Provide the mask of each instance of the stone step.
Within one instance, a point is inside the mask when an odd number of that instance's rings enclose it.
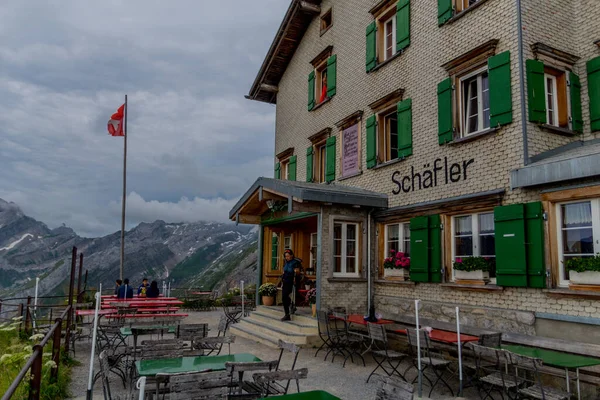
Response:
[[[281,327],[277,327],[258,321],[248,318],[240,321],[238,324],[242,324],[242,326],[246,326],[253,331],[265,335],[271,335],[277,338],[279,338],[285,341],[297,344],[305,344],[308,335],[294,332],[287,329]]]
[[[257,325],[253,324],[246,319],[241,321],[237,324],[231,325],[230,330],[231,334],[261,343],[273,348],[277,348],[279,339],[284,341],[293,343],[304,348],[309,347],[313,347],[318,344],[320,346],[320,339],[318,336],[296,335],[284,331],[274,330],[266,331],[262,329],[257,329]]]
[[[313,324],[307,324],[301,318],[299,322],[295,316],[292,316],[292,321],[281,321],[280,315],[276,316],[271,313],[261,310],[257,310],[250,315],[247,319],[253,320],[269,326],[276,327],[295,333],[309,335],[318,335],[318,327]]]
[[[296,314],[292,315],[292,320],[299,323],[303,325],[311,325],[318,328],[318,324],[317,319],[311,316],[311,310],[307,308],[298,308]],[[283,311],[281,307],[275,307],[259,306],[256,311],[260,312],[262,314],[268,314],[279,319],[284,315]]]

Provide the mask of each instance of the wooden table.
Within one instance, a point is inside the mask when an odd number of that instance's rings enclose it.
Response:
[[[576,379],[578,399],[580,399],[580,384],[579,369],[585,367],[600,365],[600,359],[596,358],[557,351],[538,348],[518,345],[503,344],[501,348],[508,351],[521,355],[529,357],[541,359],[543,364],[559,368],[564,368],[566,375],[566,382],[567,392],[570,392],[569,373],[569,369],[575,369],[576,373]]]
[[[134,362],[140,376],[154,376],[159,373],[170,374],[188,372],[198,372],[210,370],[215,371],[225,370],[225,362],[258,362],[262,360],[252,354],[244,353],[225,355],[213,356],[183,357],[150,360],[141,360]]]

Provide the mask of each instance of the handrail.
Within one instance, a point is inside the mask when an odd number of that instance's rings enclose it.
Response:
[[[41,358],[43,354],[43,349],[52,336],[60,341],[60,335],[55,335],[55,332],[58,327],[62,328],[62,322],[67,316],[69,312],[72,312],[71,306],[67,306],[59,318],[56,319],[55,322],[39,344],[35,344],[32,354],[27,361],[11,385],[3,396],[1,400],[10,400],[30,368],[32,371],[31,375],[29,399],[39,399],[39,393],[41,381]],[[52,354],[52,358],[55,362],[60,359],[59,354],[61,346],[54,343]],[[56,377],[58,372],[58,362],[56,367],[52,372],[52,376]],[[37,367],[38,369],[37,373],[34,373],[33,369]],[[70,330],[69,325],[65,329]]]

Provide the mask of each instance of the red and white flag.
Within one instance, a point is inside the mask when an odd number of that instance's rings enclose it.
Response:
[[[113,114],[108,122],[108,129],[109,135],[116,136],[124,136],[125,134],[123,126],[124,125],[124,121],[125,103],[118,108],[117,112]]]

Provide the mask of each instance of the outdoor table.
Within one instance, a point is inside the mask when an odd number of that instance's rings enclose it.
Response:
[[[165,300],[153,299],[155,300],[137,301],[112,301],[107,303],[103,303],[102,306],[121,307],[131,307],[135,308],[148,307],[159,307],[172,306],[183,305],[183,302],[178,300]]]
[[[580,384],[579,369],[585,367],[600,365],[600,359],[591,357],[578,355],[557,351],[518,345],[502,344],[502,349],[521,355],[529,357],[541,359],[544,364],[546,365],[565,369],[566,377],[566,382],[567,392],[570,392],[569,373],[569,369],[575,369],[576,373],[577,391],[578,399],[580,399]]]
[[[291,394],[282,395],[278,396],[270,396],[267,398],[272,400],[279,399],[302,400],[341,400],[340,398],[333,395],[325,391],[320,390],[311,391]],[[259,400],[267,399],[263,398]]]
[[[153,360],[141,360],[134,362],[140,376],[152,377],[159,373],[169,374],[189,372],[214,371],[225,370],[225,362],[258,362],[262,360],[252,354],[244,353],[225,355],[213,356],[182,357],[172,358],[168,358]]]
[[[370,321],[365,320],[363,315],[357,314],[351,314],[347,316],[346,321],[348,325],[355,324],[366,326]],[[371,350],[374,344],[374,340],[371,340],[368,346],[364,341],[371,339],[368,333],[366,334],[361,332],[355,331],[351,331],[352,334],[362,337],[363,339],[362,345],[365,346],[365,350],[360,354],[363,355],[367,353],[367,352]],[[374,324],[381,325],[386,325],[395,323],[391,320],[380,319],[375,322],[371,322]],[[334,317],[334,319],[342,319],[338,318]]]
[[[179,317],[184,318],[188,316],[188,314],[180,313],[164,314],[166,313],[155,314],[151,313],[147,314],[116,314],[108,314],[106,317],[110,319],[119,319],[123,318],[136,319],[141,319],[154,318],[158,320],[165,318]]]
[[[458,344],[458,334],[455,332],[448,331],[436,329],[432,329],[428,336],[432,340],[448,344]],[[463,344],[470,342],[475,342],[479,340],[479,337],[464,334],[460,334],[460,342]],[[399,329],[392,332],[402,334],[407,334],[407,329]]]
[[[76,312],[76,316],[88,316],[95,315],[95,310],[77,310]],[[101,315],[105,315],[113,313],[117,312],[116,311],[115,309],[104,309],[102,310],[98,310],[98,314]]]

